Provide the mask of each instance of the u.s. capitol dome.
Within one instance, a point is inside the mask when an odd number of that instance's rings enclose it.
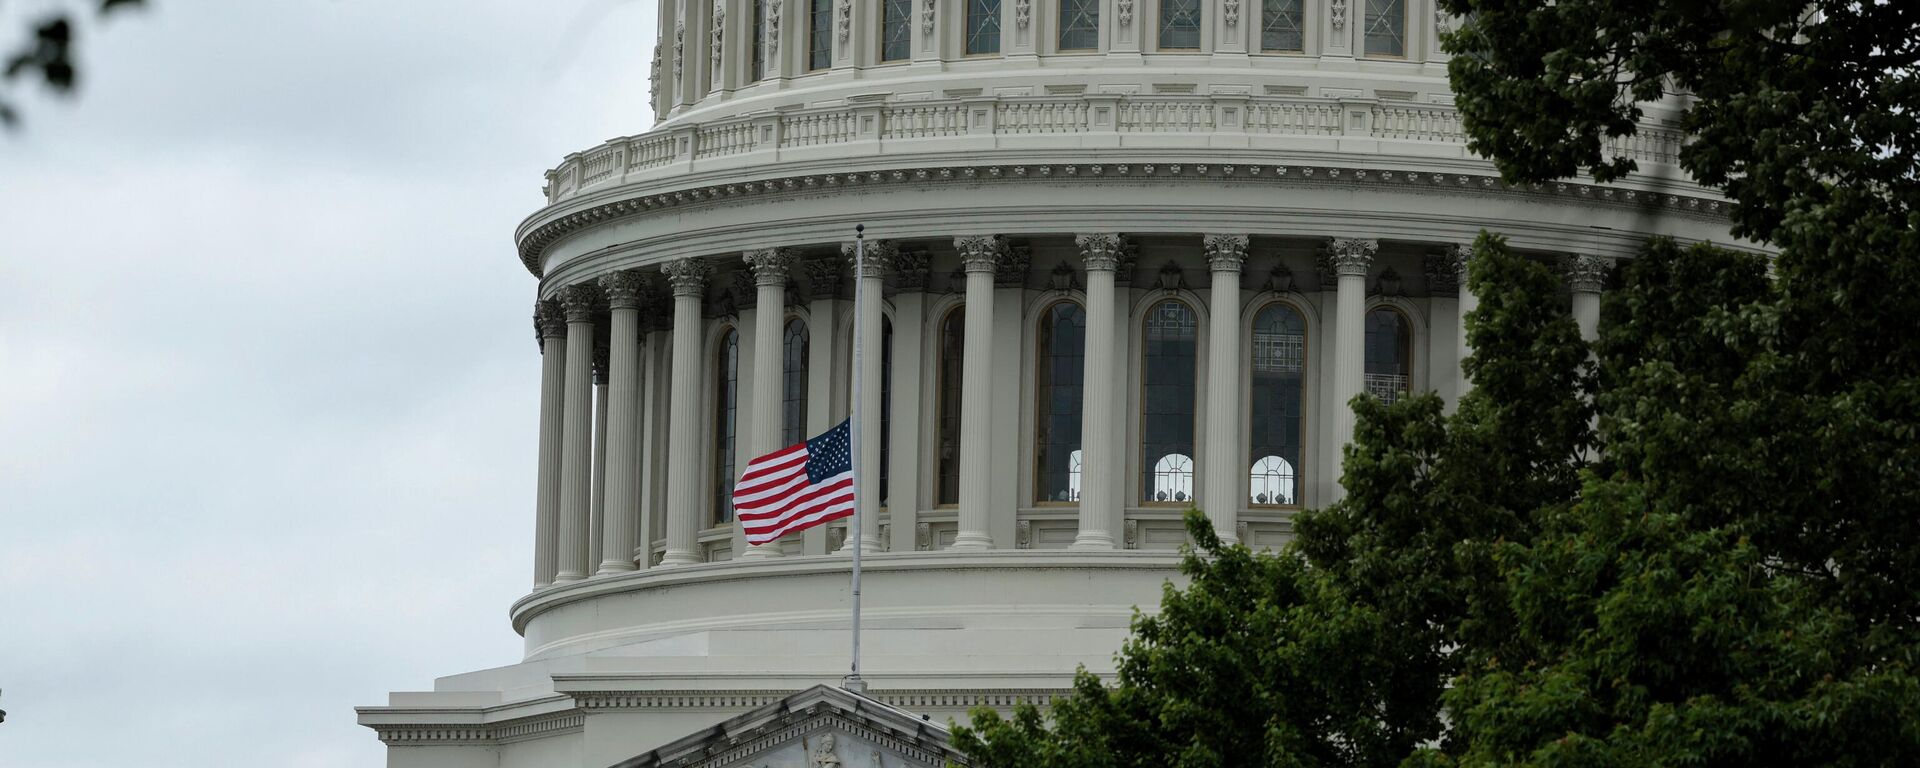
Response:
[[[661,2],[651,90],[656,126],[570,155],[546,174],[544,203],[515,230],[520,265],[539,280],[534,312],[541,391],[538,467],[529,467],[532,589],[510,606],[525,656],[509,666],[440,678],[431,692],[402,692],[358,715],[387,744],[390,766],[938,765],[950,757],[941,726],[971,706],[1048,700],[1082,667],[1109,672],[1135,605],[1151,611],[1177,562],[1183,509],[1198,504],[1222,535],[1261,548],[1286,542],[1294,513],[1338,498],[1338,456],[1352,429],[1351,396],[1463,392],[1464,248],[1483,228],[1564,269],[1571,311],[1591,335],[1610,260],[1630,255],[1649,234],[1729,241],[1723,199],[1683,180],[1672,110],[1652,104],[1638,135],[1607,147],[1640,167],[1621,182],[1510,186],[1466,148],[1437,37],[1455,23],[1428,0],[675,0]],[[856,414],[862,527],[834,524],[750,548],[733,524],[728,490],[748,459],[823,431]],[[863,694],[834,689],[848,666],[850,547],[864,551]],[[865,269],[849,264],[855,223],[866,225]],[[852,369],[855,326],[867,341],[860,371]],[[608,89],[607,98],[639,98],[635,82]]]

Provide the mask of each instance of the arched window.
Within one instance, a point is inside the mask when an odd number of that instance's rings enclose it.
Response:
[[[809,13],[808,46],[808,71],[826,69],[831,66],[833,31],[833,0],[810,0]]]
[[[1289,505],[1299,503],[1298,472],[1302,450],[1304,398],[1305,323],[1300,313],[1289,305],[1276,303],[1268,305],[1256,314],[1251,331],[1249,410],[1250,455],[1258,458],[1251,467],[1250,503],[1258,505]]]
[[[960,444],[963,357],[965,320],[963,306],[949,311],[941,321],[938,330],[938,358],[936,410],[936,459],[937,465],[936,504],[957,504],[959,500]]]
[[[1406,36],[1407,18],[1405,0],[1365,0],[1364,54],[1371,56],[1404,57],[1406,53]]]
[[[1035,380],[1036,426],[1035,486],[1036,502],[1078,502],[1078,490],[1072,470],[1081,444],[1082,394],[1086,320],[1084,310],[1074,302],[1060,301],[1042,311],[1036,342],[1037,359]]]
[[[1001,0],[965,0],[966,5],[965,34],[965,51],[966,55],[997,54],[1001,49],[1001,28],[1000,24]]]
[[[1254,462],[1250,476],[1250,502],[1257,505],[1291,505],[1297,503],[1297,476],[1292,463],[1277,455],[1266,455]]]
[[[1058,35],[1058,49],[1062,51],[1098,49],[1099,8],[1102,0],[1060,0],[1060,15]]]
[[[782,425],[781,446],[796,445],[807,438],[806,427],[808,384],[807,368],[809,355],[809,335],[806,323],[797,317],[787,320],[783,337]]]
[[[1379,308],[1368,312],[1366,324],[1364,386],[1366,392],[1378,398],[1384,403],[1391,404],[1409,391],[1411,368],[1411,329],[1408,320],[1397,309]]]
[[[715,363],[716,378],[714,426],[715,472],[714,478],[715,496],[715,524],[725,524],[733,519],[732,487],[735,480],[734,474],[737,427],[738,361],[738,332],[730,327],[725,331],[718,348]]]
[[[1142,476],[1142,500],[1146,502],[1191,503],[1195,423],[1198,321],[1196,313],[1182,301],[1166,300],[1155,305],[1147,312],[1143,342],[1141,438]]]
[[[1163,50],[1197,50],[1200,46],[1201,30],[1202,0],[1161,0],[1158,39],[1158,47]]]
[[[911,32],[912,0],[881,0],[882,7],[881,32],[881,61],[886,62],[905,60],[911,57]]]
[[[879,482],[880,506],[887,506],[889,500],[890,458],[891,395],[892,383],[891,366],[893,355],[893,328],[890,317],[883,317],[882,339],[880,348],[881,364],[880,422],[880,478]]]
[[[1298,53],[1304,51],[1302,0],[1263,0],[1262,9],[1261,52]]]
[[[1151,478],[1152,488],[1151,501],[1162,503],[1192,503],[1193,463],[1189,456],[1175,453],[1162,456],[1154,465]]]

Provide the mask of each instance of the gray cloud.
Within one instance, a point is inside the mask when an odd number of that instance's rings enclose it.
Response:
[[[431,677],[512,662],[520,650],[504,610],[528,585],[537,364],[527,317],[533,284],[512,255],[511,228],[539,203],[540,172],[566,153],[645,128],[652,2],[205,2],[158,0],[150,12],[125,17],[90,39],[84,90],[73,104],[26,99],[26,131],[0,140],[0,610],[1,764],[13,766],[380,765],[384,756],[372,733],[353,724],[352,705],[383,702],[387,690],[429,688]]]

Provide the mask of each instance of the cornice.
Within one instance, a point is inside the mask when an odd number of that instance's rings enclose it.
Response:
[[[1709,195],[1686,195],[1575,181],[1508,185],[1492,173],[1444,173],[1413,169],[1352,164],[1284,165],[1177,161],[958,165],[906,165],[846,172],[779,175],[662,189],[659,183],[638,183],[563,202],[530,218],[519,239],[519,254],[525,268],[538,277],[545,250],[569,236],[605,223],[726,205],[756,205],[847,189],[883,189],[901,191],[947,184],[989,185],[1032,183],[1104,185],[1190,183],[1289,185],[1312,188],[1395,189],[1424,193],[1532,199],[1656,212],[1718,223],[1728,221],[1729,202]]]
[[[846,572],[852,563],[845,555],[826,555],[756,560],[728,561],[639,570],[549,586],[521,597],[509,609],[515,631],[524,634],[528,624],[535,616],[565,605],[609,595],[666,587],[812,574]],[[1093,552],[1057,550],[997,550],[990,553],[923,551],[872,554],[863,557],[863,572],[1007,570],[1011,569],[1112,571],[1119,570],[1163,570],[1171,573],[1179,565],[1179,553],[1118,550]]]

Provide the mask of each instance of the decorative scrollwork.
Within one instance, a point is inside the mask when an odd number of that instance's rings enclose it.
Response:
[[[1023,30],[1029,26],[1031,18],[1031,0],[1017,0],[1015,6],[1015,16],[1016,28]]]
[[[1226,26],[1230,28],[1236,27],[1239,21],[1241,5],[1240,0],[1224,0],[1224,21]]]
[[[1348,8],[1347,4],[1347,0],[1331,0],[1330,13],[1330,17],[1333,28],[1336,32],[1344,30],[1347,19]]]

